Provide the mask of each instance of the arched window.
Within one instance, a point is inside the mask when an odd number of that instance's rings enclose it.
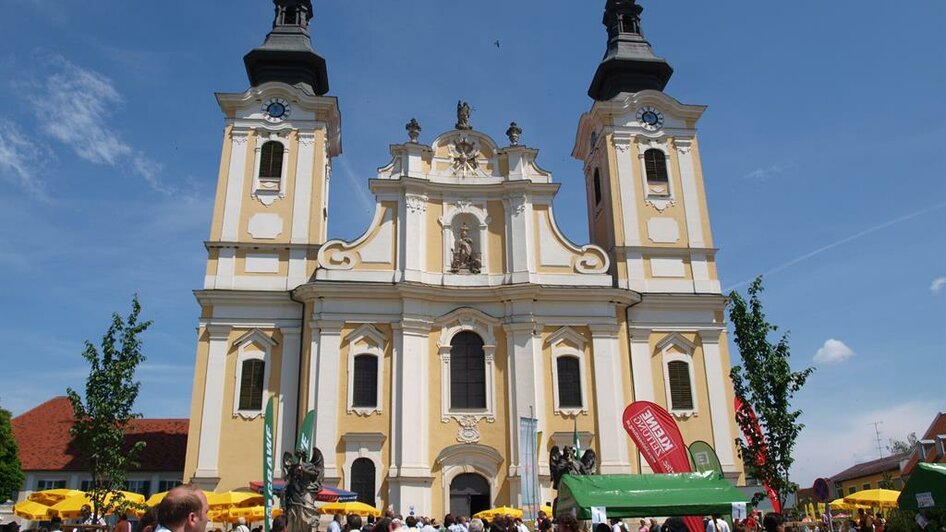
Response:
[[[298,13],[297,8],[290,7],[286,7],[284,13],[284,25],[293,25],[297,24],[298,17]]]
[[[376,489],[375,484],[376,471],[374,462],[367,458],[359,458],[352,462],[350,487],[353,492],[357,493],[358,501],[374,507],[376,503],[375,498]]]
[[[378,400],[377,394],[378,374],[378,356],[369,354],[355,356],[354,367],[352,405],[354,407],[376,407]]]
[[[242,366],[239,399],[239,410],[262,410],[265,361],[258,359],[250,359],[243,361]]]
[[[666,184],[669,182],[666,157],[665,153],[658,149],[648,149],[644,154],[644,159],[647,181],[650,184]]]
[[[486,386],[484,342],[475,332],[463,331],[454,336],[451,342],[450,359],[450,374],[451,382],[450,393],[451,409],[483,409],[487,408],[486,397]]]
[[[560,356],[556,359],[559,399],[559,408],[582,408],[582,397],[580,371],[580,362],[577,357],[569,356]]]
[[[260,155],[260,163],[259,178],[277,179],[281,178],[282,172],[284,149],[282,143],[274,141],[269,141],[263,144]]]
[[[596,206],[600,204],[602,198],[601,185],[600,173],[598,167],[594,171],[593,183],[595,204]]]
[[[694,406],[689,363],[684,361],[671,361],[667,363],[668,378],[670,390],[671,410],[693,410]]]

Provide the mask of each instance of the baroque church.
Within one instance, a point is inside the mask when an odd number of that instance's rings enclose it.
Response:
[[[607,49],[590,85],[591,108],[579,118],[572,156],[583,163],[591,244],[574,244],[559,231],[552,207],[559,186],[540,165],[538,150],[518,143],[520,131],[513,123],[504,139],[494,139],[472,127],[468,104],[458,103],[456,126],[427,144],[419,141],[419,125],[408,123],[408,141],[391,147],[392,158],[368,184],[376,202],[373,221],[353,242],[327,239],[329,188],[333,157],[341,153],[340,95],[330,97],[326,61],[312,50],[309,26],[313,13],[311,0],[275,0],[275,21],[263,44],[244,57],[250,87],[244,92],[217,94],[225,125],[204,286],[195,293],[201,308],[184,480],[215,490],[239,489],[262,477],[263,410],[270,396],[275,399],[276,478],[281,478],[281,453],[294,448],[304,414],[316,411],[315,445],[324,453],[326,484],[357,492],[361,501],[419,515],[470,514],[489,507],[521,505],[520,417],[537,419],[539,501],[551,501],[548,450],[574,442],[597,451],[599,474],[652,472],[622,427],[623,408],[637,399],[660,403],[675,417],[687,443],[703,439],[716,449],[726,477],[737,483],[745,480],[733,441],[737,437],[724,316],[725,304],[717,274],[696,131],[704,106],[681,103],[663,92],[673,70],[642,36],[640,7],[635,0],[607,0],[602,19],[607,31]]]

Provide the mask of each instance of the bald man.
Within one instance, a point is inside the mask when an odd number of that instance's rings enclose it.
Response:
[[[159,525],[154,532],[205,532],[208,521],[208,502],[203,491],[192,484],[188,484],[176,487],[169,491],[166,496],[157,507]]]

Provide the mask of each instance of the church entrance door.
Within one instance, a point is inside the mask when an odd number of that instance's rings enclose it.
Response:
[[[450,486],[450,513],[456,516],[464,515],[470,517],[476,513],[490,508],[491,501],[489,484],[485,478],[480,475],[471,473],[465,473],[455,477]]]

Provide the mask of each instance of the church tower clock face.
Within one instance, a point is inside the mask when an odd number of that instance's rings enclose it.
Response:
[[[636,117],[641,126],[649,131],[656,131],[662,128],[664,123],[664,117],[661,111],[654,107],[644,107],[638,110]]]
[[[291,113],[291,108],[288,101],[278,98],[274,98],[265,102],[262,107],[262,110],[265,114],[268,121],[277,122],[287,119]]]

